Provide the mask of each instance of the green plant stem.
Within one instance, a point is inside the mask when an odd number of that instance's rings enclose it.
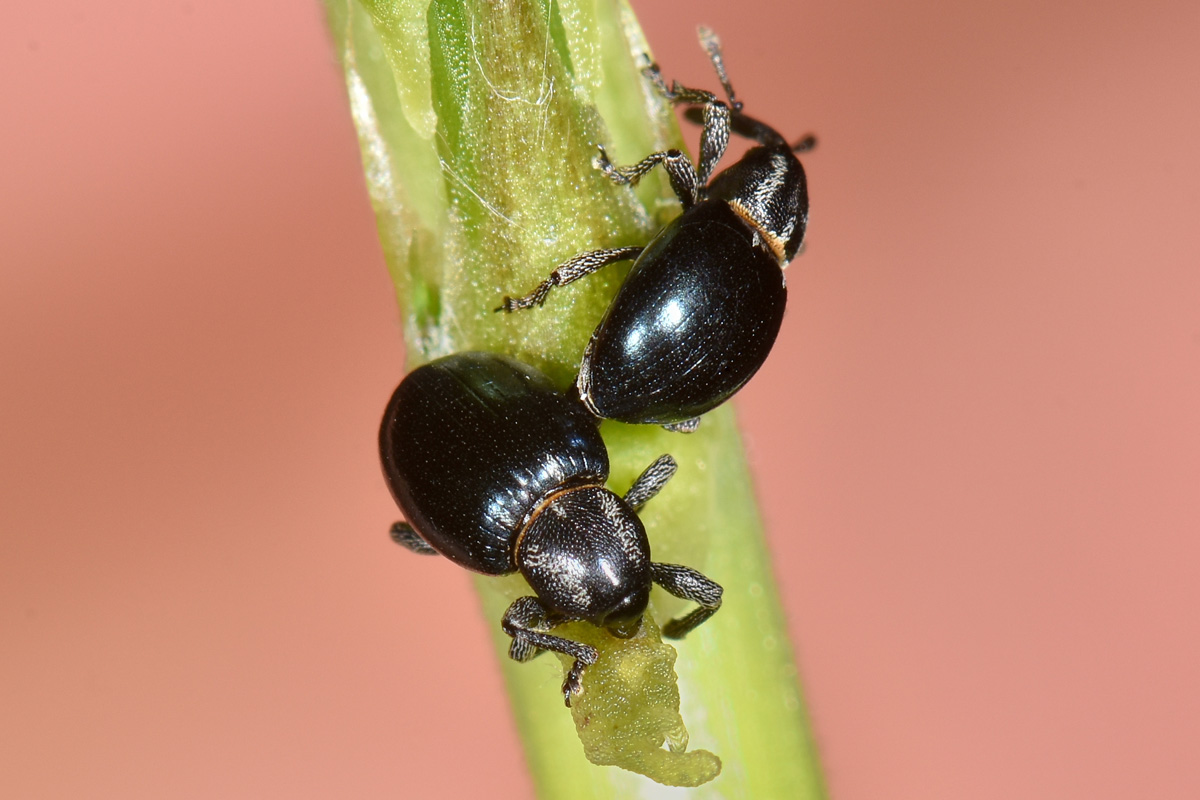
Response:
[[[329,24],[341,59],[383,247],[403,315],[410,367],[457,350],[478,349],[509,353],[541,368],[564,387],[571,383],[586,341],[628,268],[620,264],[553,294],[544,308],[511,315],[492,312],[503,296],[531,290],[558,263],[584,250],[644,243],[678,208],[664,176],[653,172],[634,190],[615,186],[591,166],[598,144],[604,143],[616,163],[630,163],[655,150],[682,146],[672,113],[640,74],[636,55],[650,52],[625,0],[326,0]],[[655,589],[640,651],[578,622],[563,635],[600,637],[601,661],[587,672],[584,700],[568,713],[557,691],[563,672],[553,657],[518,665],[504,657],[508,643],[497,622],[510,599],[529,592],[519,577],[479,578],[476,583],[496,644],[535,782],[542,798],[657,797],[658,786],[640,775],[587,762],[577,731],[595,760],[607,758],[670,783],[695,784],[713,777],[711,750],[724,761],[721,775],[692,791],[693,796],[765,800],[825,796],[732,409],[727,406],[707,415],[696,435],[669,434],[653,426],[603,425],[613,467],[610,486],[622,492],[656,456],[670,451],[681,466],[677,477],[642,512],[656,560],[697,567],[726,587],[722,610],[677,646],[678,696],[669,664],[675,652],[659,642],[656,625],[681,612],[685,605]],[[659,699],[642,707],[623,690],[610,688],[604,669]],[[649,720],[662,723],[631,745],[630,728]],[[660,749],[664,736],[678,753]]]

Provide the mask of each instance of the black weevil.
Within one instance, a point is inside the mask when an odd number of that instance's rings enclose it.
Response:
[[[499,310],[513,311],[543,304],[551,288],[571,283],[609,264],[637,259],[585,350],[576,384],[581,400],[594,415],[632,423],[657,423],[674,430],[694,431],[700,415],[716,407],[737,392],[763,364],[778,334],[787,300],[783,269],[803,246],[809,207],[805,173],[795,153],[810,150],[816,141],[810,135],[793,146],[768,125],[743,114],[726,75],[718,40],[704,27],[699,33],[730,103],[724,103],[711,93],[674,84],[669,89],[655,64],[643,71],[670,102],[690,105],[688,119],[703,121],[698,169],[678,149],[654,153],[633,166],[613,167],[602,148],[596,165],[617,184],[631,184],[661,163],[682,205],[684,213],[662,229],[646,247],[627,247],[586,252],[563,263],[527,297],[505,299]],[[726,148],[732,132],[758,141],[740,161],[708,180]]]
[[[585,619],[623,638],[637,633],[653,583],[701,607],[663,626],[665,636],[678,639],[712,615],[721,605],[722,588],[697,571],[683,566],[651,562],[646,532],[636,512],[661,490],[677,469],[673,459],[665,454],[646,469],[622,498],[603,487],[609,472],[608,455],[595,418],[571,396],[557,391],[542,372],[506,356],[471,351],[447,356],[416,369],[399,384],[385,411],[379,437],[383,471],[393,496],[408,520],[392,526],[392,539],[419,554],[439,553],[463,567],[491,576],[520,571],[537,595],[518,598],[505,612],[501,626],[513,638],[509,655],[521,662],[549,649],[575,658],[563,686],[565,702],[581,691],[583,671],[599,657],[593,647],[547,633],[557,624]]]

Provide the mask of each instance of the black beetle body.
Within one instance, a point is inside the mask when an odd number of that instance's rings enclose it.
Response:
[[[571,400],[557,392],[538,371],[510,359],[477,353],[444,358],[415,370],[398,386],[386,410],[380,440],[384,471],[395,499],[409,522],[438,552],[467,569],[492,576],[514,571],[514,538],[537,501],[564,485],[603,482],[609,470],[607,452],[594,420]]]
[[[623,498],[603,487],[609,472],[608,456],[594,417],[573,398],[557,391],[542,373],[509,357],[486,353],[458,353],[421,366],[402,381],[387,406],[379,435],[384,477],[408,522],[393,525],[392,538],[418,553],[440,553],[461,566],[490,576],[520,571],[537,595],[515,601],[504,615],[503,626],[513,638],[509,656],[524,661],[549,648],[576,658],[563,687],[565,701],[580,691],[583,671],[598,658],[595,648],[545,633],[553,626],[569,620],[588,620],[621,637],[635,633],[647,605],[652,581],[678,596],[698,602],[702,607],[664,627],[665,635],[682,636],[717,610],[722,588],[695,571],[681,566],[651,563],[649,543],[636,511],[662,488],[676,470],[673,459],[664,455],[647,469]]]
[[[643,251],[591,339],[583,358],[577,382],[580,397],[594,415],[629,422],[678,423],[701,415],[733,395],[767,357],[782,321],[787,294],[777,262],[755,245],[751,233],[725,201],[707,199],[673,221]]]
[[[704,121],[698,169],[678,150],[655,153],[631,167],[613,167],[602,148],[597,166],[617,183],[630,184],[661,163],[684,208],[683,214],[661,230],[645,248],[630,247],[584,253],[562,264],[526,298],[505,298],[501,309],[511,311],[543,304],[551,287],[564,285],[617,261],[637,259],[583,354],[576,386],[583,403],[596,416],[634,423],[657,423],[676,430],[694,431],[699,416],[724,402],[748,382],[766,360],[780,328],[787,301],[783,269],[803,246],[809,207],[805,173],[795,153],[813,147],[812,136],[792,147],[777,131],[743,113],[727,80],[716,37],[702,29],[701,35],[729,99],[728,105],[706,91],[666,85],[655,65],[644,71],[669,101],[701,107],[688,117]],[[711,171],[725,151],[731,132],[759,141],[743,158],[708,181]]]

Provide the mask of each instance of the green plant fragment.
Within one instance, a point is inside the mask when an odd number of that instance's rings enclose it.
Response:
[[[621,642],[619,647],[605,647],[605,657],[586,671],[584,693],[573,702],[571,712],[588,760],[597,765],[613,765],[639,773],[665,785],[695,787],[713,780],[721,771],[721,759],[707,750],[687,750],[689,736],[679,711],[680,699],[675,671],[676,649],[662,641],[657,624],[648,615],[637,635]],[[576,623],[562,628],[562,635],[599,647],[607,645],[605,632],[585,623]],[[566,670],[572,660],[559,656]]]

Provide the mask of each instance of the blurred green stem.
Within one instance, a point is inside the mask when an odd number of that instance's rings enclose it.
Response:
[[[586,342],[629,265],[614,266],[553,295],[544,308],[512,315],[492,313],[504,295],[527,292],[561,261],[585,250],[643,243],[679,209],[662,174],[652,173],[634,190],[615,186],[591,166],[597,145],[604,143],[616,163],[630,163],[655,150],[683,146],[671,112],[640,74],[635,55],[650,53],[626,0],[325,0],[331,32],[342,63],[384,252],[403,315],[410,367],[455,351],[477,349],[509,353],[544,370],[562,386],[570,385]],[[643,512],[655,559],[698,568],[725,586],[725,605],[713,618],[677,645],[678,696],[669,670],[673,651],[658,642],[657,625],[682,610],[683,604],[655,589],[641,653],[580,623],[563,634],[596,638],[603,654],[585,680],[585,703],[569,712],[561,703],[561,665],[549,656],[521,665],[505,658],[508,642],[497,622],[509,601],[528,590],[519,577],[477,579],[536,784],[542,798],[657,797],[662,790],[642,776],[585,761],[576,726],[594,758],[652,774],[669,783],[692,784],[711,778],[716,760],[688,745],[673,706],[677,701],[693,745],[719,754],[724,766],[720,776],[691,791],[691,796],[764,800],[824,797],[823,787],[732,410],[728,405],[706,416],[699,432],[686,437],[653,427],[604,423],[613,469],[610,484],[619,493],[659,454],[670,451],[681,465],[677,476]],[[645,706],[605,682],[604,666],[669,707]],[[663,720],[640,750],[624,750],[629,729],[658,714]],[[701,758],[703,768],[683,766],[683,756]],[[660,749],[664,735],[678,753]]]

